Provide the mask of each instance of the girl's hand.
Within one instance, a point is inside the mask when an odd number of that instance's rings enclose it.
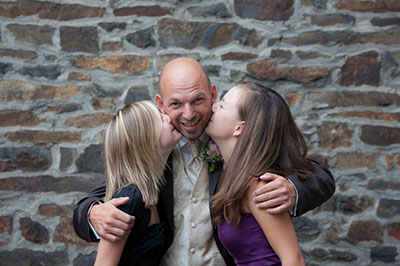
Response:
[[[162,129],[160,137],[160,144],[161,152],[163,156],[168,157],[169,153],[170,153],[177,143],[182,137],[182,134],[175,129],[171,123],[171,120],[169,116],[164,114],[161,114],[162,124]]]

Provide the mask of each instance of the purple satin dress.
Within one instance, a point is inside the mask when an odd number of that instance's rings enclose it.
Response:
[[[240,221],[240,225],[236,227],[233,226],[226,221],[224,221],[218,225],[218,234],[222,243],[234,259],[237,265],[257,266],[264,265],[281,265],[281,261],[269,243],[263,231],[251,213],[243,213]]]

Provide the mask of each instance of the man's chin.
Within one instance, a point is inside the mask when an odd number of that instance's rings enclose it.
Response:
[[[196,140],[201,136],[204,131],[191,133],[184,131],[180,131],[178,130],[184,137],[190,140]]]

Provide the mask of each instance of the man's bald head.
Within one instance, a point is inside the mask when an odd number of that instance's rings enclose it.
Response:
[[[165,86],[165,81],[169,82],[171,78],[179,82],[186,78],[197,79],[202,82],[205,82],[206,86],[211,90],[211,82],[209,78],[204,69],[199,62],[191,58],[180,57],[170,61],[166,64],[161,72],[159,79],[159,91],[162,96]]]
[[[171,61],[164,67],[160,76],[159,85],[159,94],[155,95],[158,106],[162,112],[170,116],[172,125],[187,138],[193,140],[198,138],[203,132],[212,114],[212,104],[216,102],[217,96],[215,85],[212,85],[208,77],[200,63],[193,59],[187,58],[178,58]]]

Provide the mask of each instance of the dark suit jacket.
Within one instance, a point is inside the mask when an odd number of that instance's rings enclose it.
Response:
[[[329,170],[314,160],[310,159],[315,169],[315,174],[305,181],[301,181],[295,176],[286,177],[293,182],[297,190],[299,199],[295,216],[299,216],[304,213],[320,205],[329,199],[333,194],[335,190],[335,182]],[[106,188],[105,183],[105,178],[86,197],[79,201],[74,211],[73,222],[76,233],[83,239],[90,242],[98,241],[94,235],[88,223],[87,217],[88,211],[92,203],[99,200],[102,200],[105,195]],[[173,189],[172,162],[171,155],[168,162],[168,167],[165,168],[164,176],[166,180],[166,184],[160,192],[160,196],[158,205],[158,209],[163,211],[170,226],[172,234],[174,230],[173,203]],[[217,190],[217,186],[222,168],[220,165],[214,172],[209,174],[209,193],[210,197],[215,194]],[[225,261],[229,265],[235,265],[232,258],[223,246],[218,237],[217,231],[214,229],[214,237],[218,247]]]

